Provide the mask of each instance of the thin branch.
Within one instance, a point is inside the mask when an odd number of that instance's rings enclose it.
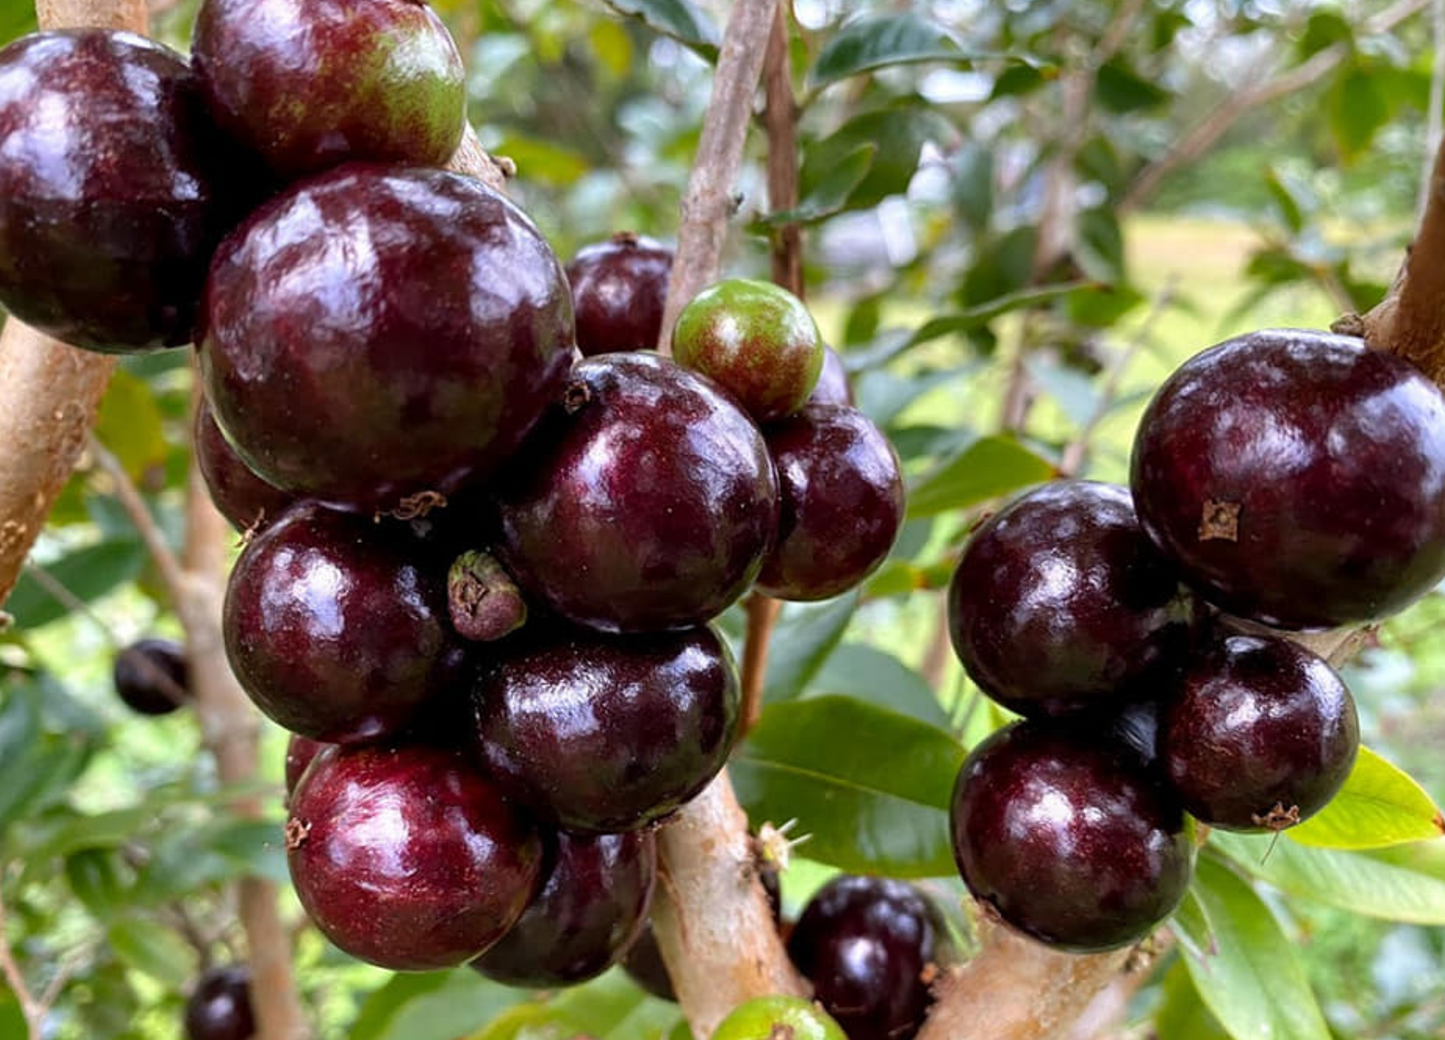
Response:
[[[1173,146],[1165,155],[1146,166],[1135,179],[1115,209],[1120,215],[1137,209],[1153,195],[1163,181],[1179,169],[1193,163],[1212,147],[1239,119],[1252,110],[1305,88],[1324,78],[1353,53],[1353,45],[1341,42],[1320,50],[1298,65],[1252,87],[1234,92]],[[1365,23],[1362,35],[1384,35],[1425,8],[1434,0],[1401,0]]]
[[[113,484],[115,495],[140,536],[159,572],[173,603],[178,603],[185,597],[186,577],[180,561],[167,543],[164,533],[150,512],[141,494],[119,460],[91,433],[88,437],[88,451],[97,464],[108,476]]]
[[[714,79],[713,92],[703,121],[698,150],[682,202],[676,255],[671,275],[658,346],[660,353],[670,354],[672,328],[683,306],[718,276],[728,221],[738,207],[734,187],[741,162],[748,124],[778,0],[736,0],[725,30]]]
[[[47,1003],[34,997],[15,959],[6,934],[6,913],[3,896],[0,896],[0,970],[20,1009],[26,1023],[28,1040],[40,1040],[44,1034],[43,1028],[45,1016],[49,1008]]]
[[[96,612],[92,606],[81,599],[54,576],[50,571],[33,561],[27,560],[24,566],[26,573],[52,597],[69,611],[87,618],[114,648],[120,649],[124,644],[107,622]]]
[[[1434,52],[1426,118],[1426,146],[1424,154],[1427,158],[1434,155],[1441,145],[1442,137],[1442,112],[1445,108],[1445,0],[1432,0],[1431,11],[1432,37]],[[1417,219],[1423,216],[1429,197],[1433,166],[1427,162],[1422,167],[1416,210]]]
[[[771,637],[781,611],[782,602],[756,593],[747,599],[746,608],[747,623],[740,670],[742,698],[741,719],[744,734],[755,725],[762,712],[762,702]]]

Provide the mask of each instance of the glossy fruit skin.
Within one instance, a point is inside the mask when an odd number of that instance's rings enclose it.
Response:
[[[646,922],[656,876],[656,841],[651,831],[617,835],[582,836],[556,832],[550,843],[548,863],[539,892],[509,932],[470,965],[485,976],[513,987],[550,988],[576,984],[603,973],[634,940]]]
[[[167,48],[131,33],[81,28],[30,34],[0,50],[0,302],[25,323],[74,346],[107,353],[136,353],[190,342],[207,259],[227,227],[216,132],[208,125],[196,80],[182,58]]]
[[[245,965],[230,965],[209,970],[202,975],[185,1004],[184,1027],[187,1040],[249,1040],[257,1033],[251,1000],[250,974]]]
[[[850,1040],[838,1023],[807,999],[790,996],[768,996],[750,1000],[733,1010],[718,1026],[713,1035],[713,1040]]]
[[[217,124],[264,159],[279,176],[292,178],[352,160],[444,165],[456,148],[463,132],[466,71],[447,27],[429,6],[415,0],[371,0],[363,4],[338,0],[205,0],[197,13],[192,42],[192,63]]]
[[[654,354],[620,353],[585,359],[573,369],[568,408],[553,415],[497,489],[501,520],[500,558],[532,602],[544,603],[562,617],[600,630],[634,632],[689,627],[714,618],[752,586],[776,530],[778,491],[774,468],[759,429],[710,381]]]
[[[860,412],[848,407],[809,404],[793,415],[769,425],[764,436],[778,473],[781,498],[777,541],[765,559],[757,583],[759,590],[777,599],[807,601],[830,598],[856,586],[881,565],[894,544],[904,519],[905,495],[899,458],[884,434]]]
[[[284,773],[285,789],[288,797],[293,793],[303,774],[314,758],[323,750],[331,745],[292,733],[288,740],[284,764]]]
[[[850,380],[844,363],[838,351],[825,343],[824,348],[824,357],[816,383],[805,404],[820,404],[852,407],[855,402]]]
[[[1059,715],[1159,695],[1199,636],[1204,617],[1203,605],[1180,583],[1178,572],[1141,531],[1126,489],[1085,480],[1048,483],[1023,496],[989,519],[972,537],[951,580],[948,596],[950,634],[956,653],[970,676],[993,700],[1025,716]]]
[[[255,212],[218,250],[206,286],[201,366],[216,422],[247,466],[278,488],[363,512],[393,511],[409,496],[432,491],[448,498],[504,462],[566,385],[573,331],[570,299],[559,262],[530,220],[508,200],[474,179],[436,170],[351,164],[299,183]]]
[[[635,983],[647,992],[660,999],[676,1002],[677,998],[653,928],[649,918],[621,961],[624,970]],[[759,872],[759,878],[769,902],[775,925],[781,925],[781,896],[778,870],[764,867]]]
[[[710,627],[677,632],[618,637],[577,630],[525,640],[484,673],[474,691],[480,753],[489,771],[509,795],[541,819],[571,831],[615,833],[639,828],[670,814],[703,788],[723,766],[737,734],[740,691],[736,668],[725,641]]]
[[[185,705],[190,700],[189,673],[184,647],[174,641],[162,639],[143,639],[125,648],[114,659],[112,677],[117,694],[126,705],[138,713],[155,716],[168,714]]]
[[[237,531],[257,533],[279,517],[298,500],[295,496],[272,486],[252,472],[225,440],[215,422],[208,405],[203,399],[196,411],[193,430],[195,459],[214,505]]]
[[[404,727],[429,700],[440,698],[463,682],[461,654],[448,626],[444,573],[431,566],[401,526],[303,504],[281,518],[246,547],[231,574],[224,603],[223,630],[228,657],[237,678],[263,713],[290,731],[327,743],[353,743],[375,740]]]
[[[1144,937],[1175,908],[1187,887],[1193,872],[1193,844],[1176,798],[1127,751],[1111,746],[1094,732],[1074,733],[1055,724],[1026,721],[999,730],[971,751],[960,772],[950,808],[954,856],[964,881],[976,897],[988,903],[1013,927],[1050,945],[1074,952],[1101,951],[1127,945]]]
[[[576,317],[576,343],[583,355],[654,349],[658,343],[674,253],[673,249],[653,239],[621,231],[608,240],[583,247],[565,267],[571,289]]]
[[[1257,831],[1290,827],[1322,809],[1346,781],[1358,752],[1359,734],[1355,704],[1344,681],[1323,659],[1288,640],[1257,636],[1231,636],[1191,663],[1179,693],[1163,710],[1159,737],[1160,757],[1185,809],[1202,822],[1229,830]]]
[[[725,388],[757,422],[766,423],[791,414],[804,404],[817,382],[824,358],[824,347],[817,325],[804,304],[790,292],[770,282],[746,279],[727,279],[703,290],[680,312],[672,337],[673,356],[679,364],[707,375]]]
[[[479,954],[512,928],[533,896],[540,878],[543,846],[532,823],[506,800],[467,754],[422,744],[326,749],[314,760],[291,799],[287,835],[288,864],[297,894],[310,917],[331,942],[357,958],[394,971],[429,970],[460,965]]]
[[[918,1031],[932,1002],[928,980],[947,943],[947,933],[938,912],[914,886],[900,880],[844,875],[831,880],[811,898],[788,939],[788,951],[796,967],[813,983],[815,999],[837,1020],[851,1040],[907,1040]]]
[[[1132,459],[1132,487],[1142,526],[1204,596],[1228,611],[1278,627],[1308,629],[1381,619],[1412,603],[1445,576],[1445,396],[1416,369],[1401,358],[1366,348],[1358,339],[1302,330],[1266,330],[1224,342],[1188,360],[1164,383],[1140,422]]]

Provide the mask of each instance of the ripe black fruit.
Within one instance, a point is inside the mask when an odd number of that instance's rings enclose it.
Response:
[[[197,982],[185,1005],[184,1026],[187,1040],[249,1040],[257,1033],[251,1000],[250,973],[244,965],[233,965],[208,970]]]
[[[1131,483],[1140,520],[1148,534],[1207,598],[1234,613],[1287,629],[1327,627],[1384,618],[1424,595],[1445,575],[1445,395],[1408,362],[1347,337],[1297,330],[1266,330],[1224,342],[1188,360],[1163,385],[1141,421],[1134,447]]]
[[[947,945],[946,931],[938,912],[912,885],[896,880],[844,875],[829,882],[809,902],[788,939],[789,954],[803,975],[813,983],[815,999],[841,1024],[851,1040],[907,1040],[917,1032],[931,1003],[929,982]]]
[[[295,496],[272,486],[254,474],[225,441],[211,414],[209,406],[203,399],[196,411],[193,436],[196,464],[202,475],[213,503],[221,514],[240,532],[258,532],[282,515],[296,500]]]
[[[1188,886],[1193,867],[1193,847],[1178,800],[1123,747],[1114,748],[1093,733],[1068,733],[1056,723],[1025,721],[996,732],[971,752],[960,771],[952,799],[951,826],[954,853],[962,878],[976,897],[992,905],[1004,921],[1048,944],[1076,952],[1100,951],[1127,945],[1145,936],[1174,909]]]
[[[992,699],[1027,716],[1054,715],[1105,705],[1118,705],[1138,695],[1156,697],[1161,683],[1180,665],[1201,626],[1202,606],[1180,583],[1175,567],[1157,551],[1138,525],[1127,490],[1106,484],[1078,481],[1051,483],[1024,496],[988,520],[972,537],[949,586],[949,624],[954,647],[967,672]]]
[[[654,349],[658,343],[671,268],[674,257],[672,249],[652,239],[622,231],[606,241],[594,243],[581,249],[566,267],[576,314],[576,343],[583,355]]]
[[[118,696],[133,710],[146,715],[163,715],[177,710],[190,699],[189,676],[184,648],[174,641],[159,639],[145,639],[128,646],[117,655],[113,664],[112,678]]]
[[[1326,805],[1347,779],[1359,746],[1358,722],[1354,701],[1340,676],[1322,659],[1290,641],[1271,637],[1233,636],[1190,664],[1179,694],[1164,708],[1159,738],[1161,759],[1185,809],[1204,823],[1232,830],[1282,829],[1308,818]]]

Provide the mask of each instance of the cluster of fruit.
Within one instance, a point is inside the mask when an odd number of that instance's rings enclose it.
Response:
[[[784,933],[789,958],[812,986],[814,1000],[850,1040],[908,1040],[918,1032],[932,1002],[930,985],[955,954],[949,931],[933,902],[913,885],[903,881],[866,876],[838,875],[814,894],[795,923],[782,923],[777,873],[765,866],[759,874],[771,903],[775,922]],[[623,961],[624,968],[643,988],[664,999],[676,999],[650,930],[645,930]]]
[[[883,561],[903,519],[900,463],[885,437],[848,403],[846,382],[801,301],[771,284],[733,279],[704,290],[679,317],[670,358],[647,350],[658,342],[671,253],[628,235],[583,251],[567,272],[526,214],[480,181],[440,169],[464,135],[464,70],[451,37],[427,5],[411,0],[205,0],[197,14],[191,62],[134,34],[99,30],[35,33],[0,53],[0,300],[25,320],[76,346],[119,353],[196,342],[205,398],[194,430],[199,463],[220,509],[248,535],[225,598],[223,633],[233,672],[261,711],[303,739],[322,745],[290,793],[286,841],[295,888],[309,915],[338,946],[377,965],[408,971],[469,963],[506,982],[549,987],[596,975],[623,951],[644,922],[657,868],[652,827],[695,795],[723,766],[738,731],[739,681],[727,643],[709,623],[751,588],[786,599],[824,599],[858,583]]]
[[[957,779],[951,813],[954,853],[963,880],[1005,921],[1045,942],[1079,952],[1136,942],[1173,910],[1192,876],[1194,844],[1186,818],[1228,830],[1280,831],[1322,809],[1347,779],[1358,749],[1358,722],[1351,694],[1329,663],[1272,629],[1307,630],[1376,622],[1423,596],[1445,576],[1445,395],[1411,365],[1349,337],[1293,330],[1268,330],[1221,343],[1186,362],[1162,386],[1141,421],[1133,449],[1131,489],[1080,481],[1054,483],[1029,493],[983,523],[967,545],[949,589],[950,632],[964,669],[986,695],[1025,718],[973,748]]]

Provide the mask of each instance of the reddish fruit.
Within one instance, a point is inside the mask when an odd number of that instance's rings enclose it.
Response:
[[[498,940],[515,924],[535,892],[541,868],[542,846],[532,824],[507,802],[467,755],[423,745],[327,749],[315,760],[292,797],[286,839],[291,876],[302,905],[324,935],[339,948],[367,962],[396,971],[431,970],[466,963]]]
[[[765,559],[757,582],[758,590],[779,599],[807,601],[829,598],[856,586],[883,563],[893,545],[904,519],[905,497],[899,459],[885,435],[863,415],[852,408],[809,404],[799,412],[768,426],[765,439],[778,472],[781,499],[777,541]]]
[[[201,365],[216,421],[236,451],[256,473],[279,488],[348,508],[409,516],[485,477],[510,455],[566,385],[573,331],[570,299],[560,265],[530,220],[505,198],[473,179],[436,170],[352,164],[299,183],[258,210],[219,249],[207,283]]]
[[[256,533],[283,514],[296,500],[295,496],[274,487],[254,474],[226,442],[211,414],[209,406],[203,399],[196,411],[193,434],[195,460],[216,508],[238,531]]]
[[[1159,739],[1161,759],[1185,809],[1202,822],[1231,830],[1279,830],[1305,820],[1327,804],[1348,778],[1360,744],[1355,703],[1341,677],[1322,659],[1290,641],[1269,637],[1233,636],[1190,664],[1179,693],[1164,709]]]
[[[428,5],[418,0],[206,0],[196,14],[191,59],[217,123],[260,156],[278,174],[289,179],[352,159],[440,166],[450,158],[464,132],[465,70],[448,28]]]
[[[482,758],[506,792],[538,816],[570,831],[617,832],[638,828],[670,814],[704,787],[723,766],[736,736],[740,693],[736,669],[725,642],[713,629],[706,627],[678,632],[631,636],[607,636],[583,630],[526,637],[484,675],[474,693]]]
[[[263,713],[291,731],[327,743],[352,743],[377,739],[405,727],[429,700],[440,698],[461,682],[461,654],[448,626],[444,573],[431,566],[403,526],[304,505],[295,508],[248,545],[231,573],[224,606],[223,629],[228,657],[237,678]]]
[[[1142,526],[1202,595],[1231,612],[1283,628],[1318,628],[1385,618],[1418,599],[1445,577],[1445,395],[1401,357],[1368,348],[1358,339],[1300,330],[1266,330],[1226,341],[1186,361],[1163,385],[1141,420],[1133,451],[1132,488]]]
[[[588,358],[574,367],[566,411],[551,417],[498,487],[502,532],[499,555],[530,600],[544,603],[564,618],[602,630],[635,632],[690,627],[715,617],[742,595],[755,580],[777,525],[777,481],[759,429],[713,383],[655,354],[625,353]]]
[[[164,715],[176,710],[190,701],[189,674],[184,647],[174,641],[159,639],[145,639],[132,644],[117,654],[113,664],[112,678],[117,694],[132,710],[145,715]]]
[[[198,980],[185,1005],[184,1026],[187,1040],[249,1040],[257,1033],[251,998],[250,972],[243,964],[210,969]]]
[[[791,414],[804,404],[817,382],[825,354],[820,333],[805,305],[794,294],[770,282],[730,278],[701,291],[680,313],[672,337],[673,355],[678,363],[709,376],[726,389],[757,422],[768,422]]]
[[[962,878],[976,897],[988,903],[1012,926],[1050,945],[1076,952],[1102,951],[1139,941],[1171,913],[1187,889],[1193,870],[1193,845],[1177,800],[1129,751],[1100,740],[1097,732],[1072,733],[1053,723],[1025,721],[996,732],[971,752],[961,770],[953,794],[951,817],[953,850]]]
[[[285,789],[288,797],[293,793],[303,774],[314,758],[323,750],[331,745],[292,733],[288,741],[284,764]]]
[[[852,407],[855,402],[848,374],[841,355],[832,347],[824,343],[824,357],[817,382],[807,400],[806,404],[820,404]]]
[[[583,355],[654,349],[658,345],[674,250],[652,239],[622,231],[608,240],[583,247],[566,267],[576,314],[576,342]]]
[[[0,302],[21,320],[72,345],[110,353],[138,352],[190,341],[205,267],[226,226],[229,208],[219,174],[226,160],[205,115],[197,82],[182,58],[167,48],[133,34],[100,28],[31,33],[0,51]]]
[[[607,969],[637,936],[646,921],[656,875],[656,843],[651,831],[627,834],[586,836],[557,833],[551,841],[545,877],[535,898],[509,932],[470,965],[485,976],[511,986],[546,988],[571,985],[590,979]]]
[[[1156,697],[1180,666],[1202,627],[1203,607],[1181,583],[1173,565],[1156,550],[1139,526],[1127,490],[1107,484],[1074,481],[1049,484],[1030,492],[993,516],[973,535],[952,578],[948,597],[950,630],[954,647],[969,676],[995,701],[1025,716],[1054,715]]]

